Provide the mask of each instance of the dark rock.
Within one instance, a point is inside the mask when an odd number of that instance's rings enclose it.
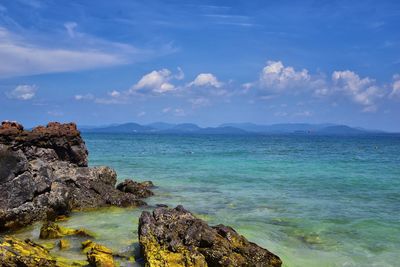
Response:
[[[117,189],[123,192],[133,194],[141,198],[145,198],[153,195],[153,193],[149,188],[153,187],[154,186],[152,182],[150,181],[141,182],[137,182],[130,180],[127,179],[117,185]]]
[[[234,230],[228,226],[220,225],[213,227],[208,226],[207,223],[195,217],[181,206],[179,206],[174,209],[160,208],[156,208],[152,213],[145,211],[142,214],[139,221],[139,240],[144,258],[149,266],[244,266],[277,267],[282,265],[280,258],[267,250],[249,241]]]
[[[88,159],[88,153],[84,142],[75,124],[49,123],[46,127],[40,126],[35,128],[31,131],[27,131],[19,124],[15,122],[3,122],[0,128],[0,192],[0,231],[18,228],[36,221],[45,219],[52,220],[61,215],[68,215],[73,208],[79,210],[113,205],[124,207],[146,205],[140,198],[152,195],[151,191],[147,189],[152,183],[142,184],[127,180],[127,191],[115,189],[117,178],[116,172],[108,167],[97,167],[93,168],[87,167]]]

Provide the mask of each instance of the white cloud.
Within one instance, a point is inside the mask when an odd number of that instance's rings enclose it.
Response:
[[[74,99],[78,101],[85,100],[93,100],[95,98],[94,95],[89,93],[89,94],[82,95],[80,94],[74,96]]]
[[[114,98],[120,97],[121,93],[119,91],[115,90],[112,91],[108,93],[109,95],[110,96]]]
[[[14,99],[25,100],[29,100],[33,98],[35,96],[37,88],[35,85],[18,85],[15,89],[8,93],[7,94],[8,97]]]
[[[335,90],[343,93],[357,103],[366,106],[370,106],[370,108],[364,108],[365,111],[372,111],[377,110],[372,108],[375,104],[376,99],[380,98],[384,95],[380,87],[376,85],[376,81],[368,77],[364,78],[360,78],[359,75],[351,71],[347,70],[345,71],[337,71],[333,72],[332,76],[332,80],[333,84]]]
[[[104,98],[95,98],[94,101],[95,103],[100,104],[107,104],[105,105],[114,104],[126,104],[128,100],[128,97],[126,92],[122,92],[115,90],[112,91],[107,93],[108,97]]]
[[[268,90],[275,91],[281,91],[285,89],[294,87],[302,85],[306,82],[310,81],[311,78],[306,69],[300,71],[296,71],[293,67],[285,67],[281,61],[268,61],[266,66],[263,69],[259,79],[260,85],[264,88]]]
[[[66,29],[68,34],[71,38],[74,38],[76,33],[75,30],[75,28],[79,25],[75,22],[67,22],[63,24]]]
[[[148,91],[162,94],[171,91],[175,89],[175,86],[169,81],[175,78],[172,74],[170,70],[166,69],[162,69],[157,71],[153,71],[143,76],[130,90],[131,93],[136,92],[148,92]]]
[[[400,76],[399,74],[395,74],[393,77],[393,81],[394,79],[392,86],[392,90],[390,94],[390,97],[400,97]]]
[[[208,86],[218,88],[222,87],[223,83],[219,81],[218,80],[213,74],[209,73],[200,73],[190,84],[189,82],[189,86],[198,86],[196,87]]]
[[[175,76],[175,79],[179,80],[183,80],[185,77],[185,75],[183,71],[179,66],[178,69],[177,67],[178,72]]]
[[[76,71],[114,66],[132,63],[157,55],[174,52],[173,48],[169,46],[162,47],[156,50],[144,50],[135,48],[131,45],[105,40],[75,31],[77,24],[73,22],[69,22],[64,25],[69,35],[74,38],[67,39],[55,36],[39,36],[27,31],[20,35],[11,32],[5,28],[0,26],[0,78],[48,73]]]
[[[172,114],[174,116],[181,117],[186,116],[186,112],[181,108],[177,108],[167,107],[163,109],[162,112],[166,114]]]

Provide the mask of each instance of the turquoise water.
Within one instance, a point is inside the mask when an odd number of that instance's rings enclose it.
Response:
[[[163,203],[173,206],[181,204],[212,224],[224,223],[231,226],[251,240],[279,255],[287,266],[400,266],[400,136],[368,137],[299,136],[295,135],[281,136],[207,136],[96,134],[85,134],[84,137],[90,152],[90,165],[108,165],[116,169],[120,179],[131,178],[138,180],[151,180],[157,185],[156,196],[146,200],[150,204]],[[65,224],[73,227],[84,226],[99,233],[98,240],[118,251],[131,252],[135,250],[137,239],[137,222],[141,209],[106,209],[87,213],[77,213]]]

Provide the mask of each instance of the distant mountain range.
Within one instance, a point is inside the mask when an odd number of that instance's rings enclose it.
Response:
[[[150,123],[152,124],[143,125],[136,123],[112,124],[113,125],[95,127],[87,126],[81,126],[80,129],[82,132],[105,133],[151,133],[174,134],[259,134],[301,134],[324,135],[354,135],[377,134],[383,134],[386,132],[375,130],[369,130],[361,128],[356,128],[344,125],[330,124],[318,124],[296,123],[292,123],[265,125],[261,125],[250,123],[230,123],[222,124],[217,127],[209,127],[203,128],[193,123],[173,124],[161,122]]]

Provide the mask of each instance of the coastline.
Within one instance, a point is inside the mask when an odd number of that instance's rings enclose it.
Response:
[[[152,181],[138,182],[127,179],[117,185],[117,173],[108,167],[88,167],[87,149],[75,124],[49,123],[46,127],[38,126],[27,132],[19,123],[6,121],[0,126],[1,184],[2,190],[6,192],[0,199],[3,204],[0,213],[1,230],[5,235],[0,236],[1,261],[7,266],[22,264],[28,266],[100,266],[109,267],[119,265],[144,264],[148,266],[240,266],[246,265],[279,267],[282,263],[279,257],[245,238],[228,226],[220,225],[210,227],[206,222],[196,217],[180,205],[173,209],[163,204],[157,204],[153,212],[143,211],[139,218],[139,231],[140,255],[137,249],[122,252],[116,251],[97,243],[98,234],[89,229],[63,227],[62,222],[69,220],[71,212],[78,210],[82,213],[104,207],[132,207],[147,206],[141,199],[154,195],[150,189],[154,187]],[[41,222],[38,240],[32,241],[31,238],[18,239],[15,230],[24,228],[36,222]],[[58,252],[68,250],[73,253],[64,257],[53,251],[58,245]],[[86,259],[74,256],[77,247],[86,255]],[[37,226],[32,226],[33,234],[37,238]]]

